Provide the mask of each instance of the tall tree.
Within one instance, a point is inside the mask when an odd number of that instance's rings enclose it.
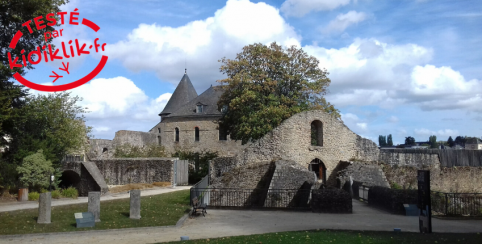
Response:
[[[461,137],[463,136],[458,136],[455,138],[454,145],[456,144],[461,146],[465,146],[466,140],[467,140],[467,136]]]
[[[245,46],[240,54],[239,52],[234,60],[223,58],[219,61],[223,63],[219,70],[229,78],[218,81],[225,85],[225,90],[218,103],[218,108],[227,108],[219,122],[235,140],[242,140],[243,144],[253,140],[257,140],[280,124],[284,120],[299,112],[317,109],[323,110],[340,120],[339,110],[325,100],[324,96],[330,83],[327,71],[319,68],[319,60],[294,46],[285,49],[275,43],[268,46],[259,43],[251,45]]]
[[[455,146],[455,143],[451,136],[450,135],[447,141],[448,145],[451,147]]]
[[[4,177],[3,183],[8,185],[15,183],[17,166],[21,164],[25,157],[35,153],[41,149],[47,160],[52,162],[54,166],[58,165],[65,154],[79,152],[83,151],[86,147],[87,139],[92,129],[85,126],[84,117],[85,109],[76,103],[82,100],[78,96],[73,97],[67,92],[61,92],[59,93],[51,93],[47,95],[29,96],[26,99],[26,104],[21,110],[18,117],[15,118],[15,126],[11,133],[12,141],[8,149],[5,154],[5,161],[0,164],[0,171]]]
[[[405,145],[410,146],[416,145],[415,140],[416,139],[410,136],[408,137],[406,137],[405,141]]]
[[[389,146],[393,146],[393,141],[392,136],[393,135],[389,134],[387,140],[387,145]]]
[[[438,148],[437,137],[434,135],[433,135],[429,137],[429,140],[430,148],[435,149],[433,148]]]
[[[379,146],[382,147],[387,146],[387,143],[386,136],[380,135],[379,138]]]

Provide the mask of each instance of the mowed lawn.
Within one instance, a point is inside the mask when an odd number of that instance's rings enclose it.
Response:
[[[141,220],[129,219],[130,209],[130,199],[124,199],[101,202],[100,218],[101,222],[97,222],[93,228],[76,228],[76,222],[74,217],[74,213],[83,212],[87,212],[88,208],[87,203],[52,207],[51,214],[51,224],[37,224],[38,209],[21,210],[9,212],[4,212],[0,213],[0,235],[57,232],[94,230],[127,228],[175,225],[180,218],[189,211],[189,190],[184,190],[159,195],[142,197],[141,200]]]
[[[201,243],[219,244],[254,243],[266,244],[291,243],[304,243],[349,244],[406,244],[449,243],[478,244],[482,244],[482,236],[480,233],[468,234],[454,234],[438,233],[426,234],[402,232],[398,233],[392,232],[360,231],[317,230],[313,231],[308,231],[286,232],[241,236],[218,238],[198,240],[183,241],[180,243],[196,244]],[[179,243],[181,242],[169,242],[172,243]]]

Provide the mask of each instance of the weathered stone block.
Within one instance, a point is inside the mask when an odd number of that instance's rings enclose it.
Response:
[[[141,217],[140,213],[141,199],[140,197],[141,191],[137,189],[138,190],[131,190],[130,193],[130,218],[133,219],[140,219]]]
[[[89,192],[88,195],[88,212],[89,212],[93,213],[95,218],[95,222],[100,222],[100,198],[101,192]]]
[[[41,193],[40,195],[39,202],[39,207],[37,223],[42,224],[50,224],[51,222],[51,195],[50,191],[45,193]]]

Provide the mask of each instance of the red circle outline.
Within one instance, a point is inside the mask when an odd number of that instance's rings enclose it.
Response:
[[[67,84],[56,86],[52,86],[40,85],[36,83],[31,82],[25,78],[17,72],[13,76],[17,81],[24,85],[28,87],[39,91],[54,92],[60,91],[64,91],[78,87],[88,82],[98,75],[105,65],[108,59],[108,56],[103,55],[99,63],[90,73],[76,81]],[[12,39],[9,46],[10,48],[15,49],[18,41],[22,36],[23,34],[19,29]],[[96,32],[101,28],[93,22],[87,19],[83,18],[82,24],[89,27]]]

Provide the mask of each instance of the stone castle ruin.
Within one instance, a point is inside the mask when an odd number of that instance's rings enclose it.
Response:
[[[88,153],[88,161],[93,161],[99,173],[93,173],[85,167],[90,174],[99,178],[96,182],[104,181],[128,184],[128,169],[138,169],[135,174],[146,175],[142,179],[134,177],[133,183],[153,181],[157,173],[168,180],[172,178],[170,162],[175,162],[176,158],[158,159],[158,164],[148,161],[156,159],[113,159],[116,145],[128,144],[142,146],[155,144],[163,146],[168,154],[172,154],[178,150],[195,152],[216,151],[221,155],[210,162],[210,177],[213,187],[254,188],[261,186],[265,188],[282,186],[298,189],[309,184],[312,189],[322,185],[342,188],[347,182],[360,181],[369,185],[390,187],[389,182],[394,182],[404,187],[416,187],[414,181],[417,169],[432,169],[433,189],[448,191],[467,191],[482,187],[482,150],[465,150],[455,153],[444,150],[380,150],[373,141],[363,138],[350,130],[343,122],[320,110],[306,111],[293,115],[259,140],[242,145],[240,141],[233,141],[219,126],[217,121],[222,115],[216,104],[223,92],[222,86],[212,86],[198,96],[186,72],[160,115],[160,122],[147,132],[127,131],[117,131],[114,140],[90,139],[91,149]],[[457,167],[466,167],[457,171]]]

